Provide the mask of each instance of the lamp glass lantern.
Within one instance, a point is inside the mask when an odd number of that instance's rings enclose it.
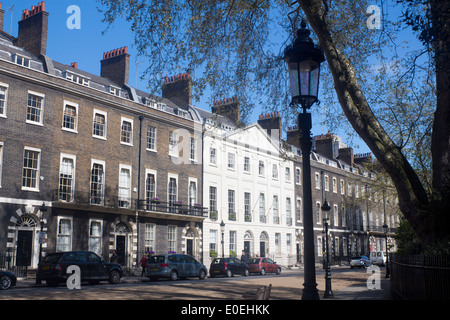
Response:
[[[297,32],[297,37],[292,45],[288,46],[285,50],[284,54],[284,58],[287,63],[289,72],[290,91],[293,103],[301,105],[305,109],[309,109],[314,103],[318,101],[320,70],[321,63],[325,60],[323,51],[320,47],[315,45],[310,37],[310,31],[306,27],[306,23],[302,20],[301,27]]]
[[[321,208],[321,210],[325,213],[324,220],[329,220],[329,213],[331,209],[330,205],[328,204],[327,200],[325,200]]]

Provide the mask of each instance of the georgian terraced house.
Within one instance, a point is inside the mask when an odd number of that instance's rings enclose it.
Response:
[[[91,250],[107,258],[112,250],[117,250],[122,264],[131,267],[145,250],[158,252],[185,251],[197,256],[202,251],[202,209],[193,206],[202,202],[201,195],[200,133],[195,130],[200,122],[197,114],[190,106],[189,95],[179,95],[178,85],[192,81],[187,74],[165,79],[163,97],[156,97],[135,89],[128,85],[129,54],[126,47],[105,52],[100,62],[101,76],[87,73],[78,68],[76,63],[66,64],[54,61],[46,55],[48,16],[43,2],[31,10],[24,10],[17,39],[4,32],[0,31],[0,82],[2,107],[0,114],[0,207],[0,250],[17,259],[16,263],[36,267],[39,259],[39,238],[41,227],[46,236],[43,251]],[[191,151],[181,158],[176,144],[184,138]],[[41,209],[43,202],[48,210],[43,213]]]
[[[257,123],[243,127],[240,121],[239,99],[217,100],[209,111],[192,106],[192,80],[187,73],[165,79],[160,97],[129,86],[129,55],[127,47],[106,51],[100,61],[100,76],[85,72],[74,62],[59,62],[46,55],[48,19],[45,2],[23,11],[17,38],[2,30],[4,10],[0,10],[0,255],[8,257],[8,263],[36,268],[41,253],[72,250],[91,250],[108,259],[113,249],[118,252],[121,265],[135,267],[145,250],[157,253],[180,252],[190,254],[208,265],[214,256],[240,255],[244,251],[251,256],[268,256],[285,266],[302,263],[303,248],[301,155],[298,149],[298,129],[288,128],[286,142],[282,138],[280,113],[262,114]],[[389,196],[389,201],[372,187],[375,175],[358,164],[363,160],[371,159],[370,154],[354,157],[351,149],[342,144],[337,136],[330,134],[315,138],[315,152],[311,154],[317,259],[322,259],[324,234],[321,206],[325,198],[331,206],[329,236],[332,260],[341,261],[351,255],[385,249],[384,234],[381,227],[386,222],[393,233],[399,220],[395,197]],[[220,222],[225,224],[222,234]]]

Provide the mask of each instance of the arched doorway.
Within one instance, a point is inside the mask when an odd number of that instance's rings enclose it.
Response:
[[[200,252],[202,252],[201,243],[201,230],[199,226],[192,223],[188,223],[185,227],[182,232],[182,246],[183,252],[201,261],[202,259]]]
[[[118,222],[114,228],[115,246],[114,248],[119,258],[118,261],[120,265],[126,266],[128,265],[129,247],[128,249],[129,239],[130,230],[128,225],[123,222]]]
[[[254,238],[252,232],[248,230],[247,230],[244,235],[244,252],[246,253],[247,257],[251,257],[253,254],[253,242]]]
[[[31,205],[24,206],[25,212],[23,212],[21,208],[17,209],[11,216],[9,222],[7,242],[7,253],[10,263],[15,266],[36,268],[39,260],[39,235],[41,228],[40,221],[40,211]],[[45,219],[44,221],[44,225],[42,229],[45,233],[47,230]],[[46,242],[41,246],[44,250],[46,247]]]
[[[263,231],[260,236],[260,257],[265,257],[267,252],[268,252],[269,248],[268,243],[269,245],[269,238],[268,234],[264,231]]]
[[[193,256],[194,256],[195,252],[195,240],[196,236],[194,230],[190,228],[186,233],[185,237],[186,243],[186,254]]]
[[[33,262],[32,258],[35,251],[33,245],[35,241],[34,236],[36,232],[36,227],[38,226],[34,218],[29,215],[23,215],[17,220],[16,225],[16,266],[32,266]]]

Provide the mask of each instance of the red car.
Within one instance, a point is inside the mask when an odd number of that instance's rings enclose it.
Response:
[[[247,261],[248,266],[250,273],[261,273],[259,274],[264,275],[267,273],[276,273],[278,276],[281,272],[281,266],[280,266],[275,262],[268,258],[263,257],[261,258],[252,258]]]

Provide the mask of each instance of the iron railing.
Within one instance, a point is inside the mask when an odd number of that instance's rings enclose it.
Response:
[[[389,258],[390,270],[390,284],[392,296],[397,299],[410,300],[450,300],[450,255],[411,255],[391,254]]]
[[[4,271],[8,271],[14,273],[18,278],[27,277],[28,271],[28,263],[22,263],[30,260],[30,256],[25,256],[17,255],[11,251],[4,253],[0,253],[0,270]]]
[[[166,202],[158,200],[140,200],[138,205],[138,209],[145,211],[172,214],[177,214],[193,216],[202,217],[208,217],[208,212],[207,208],[203,207],[200,205],[186,205],[180,202]]]
[[[172,202],[167,202],[154,199],[137,200],[137,199],[118,196],[117,192],[107,190],[99,193],[98,190],[89,192],[80,192],[76,191],[67,196],[61,197],[59,190],[54,190],[52,198],[53,201],[61,201],[70,204],[99,206],[108,208],[129,209],[171,214],[177,214],[204,217],[208,216],[207,208],[202,207],[200,204],[188,205],[178,201]]]

